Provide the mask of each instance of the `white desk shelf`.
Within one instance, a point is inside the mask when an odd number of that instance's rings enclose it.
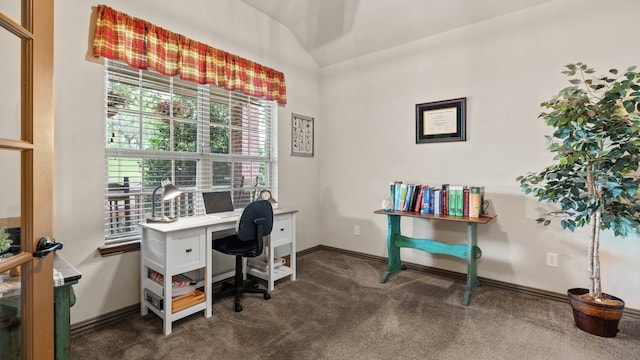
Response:
[[[220,218],[212,215],[183,218],[173,223],[144,223],[138,224],[142,229],[141,254],[140,293],[141,315],[147,315],[149,310],[163,319],[163,332],[166,336],[172,332],[172,322],[203,310],[205,318],[211,317],[213,297],[212,276],[212,233],[235,228],[237,217]],[[248,269],[247,273],[267,281],[269,290],[273,290],[275,281],[290,275],[292,280],[296,279],[295,219],[296,210],[276,209],[274,213],[274,226],[266,248],[270,258],[269,271],[262,272],[256,269]],[[188,307],[175,313],[171,314],[172,276],[198,269],[205,269],[205,279],[211,279],[204,282],[205,301]],[[273,267],[273,256],[276,248],[285,245],[290,246],[290,266]],[[159,309],[145,299],[145,287],[163,299],[163,309]],[[163,285],[158,284],[147,276],[149,268],[164,276]]]
[[[296,280],[296,272],[295,268],[296,264],[295,253],[296,255],[295,238],[295,213],[274,216],[273,228],[267,243],[265,247],[268,258],[268,263],[266,271],[247,266],[247,273],[267,281],[269,291],[274,290],[274,282],[289,275],[291,280]],[[290,257],[291,255],[290,267],[283,265],[275,267],[274,264],[275,249],[281,246],[290,246]]]

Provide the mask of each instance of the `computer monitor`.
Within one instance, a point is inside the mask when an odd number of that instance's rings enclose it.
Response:
[[[219,191],[215,192],[202,192],[205,208],[206,215],[207,214],[232,211],[234,210],[231,193],[230,191]]]

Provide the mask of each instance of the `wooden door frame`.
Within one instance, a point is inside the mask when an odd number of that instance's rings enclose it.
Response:
[[[39,239],[45,236],[53,237],[53,188],[54,134],[53,59],[54,7],[53,0],[21,0],[21,16],[20,23],[6,15],[0,13],[0,23],[3,32],[7,30],[22,40],[21,61],[21,139],[0,139],[0,149],[21,151],[21,252],[2,264],[2,269],[22,264],[22,312],[21,317],[22,359],[54,359],[53,255],[42,258],[35,258],[31,255],[36,250]]]
[[[34,38],[32,49],[32,72],[31,93],[32,122],[23,121],[26,127],[30,125],[34,148],[25,161],[25,170],[33,172],[24,178],[31,179],[31,191],[23,191],[23,195],[27,194],[26,203],[32,208],[31,214],[23,214],[32,216],[32,223],[26,226],[34,230],[29,240],[30,248],[25,250],[33,254],[40,238],[47,236],[54,237],[53,185],[54,173],[54,83],[54,0],[26,0],[30,4],[31,21],[29,25],[33,32]],[[27,268],[27,280],[32,282],[27,293],[27,301],[31,302],[25,309],[31,309],[32,313],[25,316],[30,320],[24,325],[23,334],[28,337],[42,340],[34,340],[31,355],[25,351],[26,359],[54,359],[54,335],[53,256],[49,256],[30,262]],[[27,166],[30,160],[33,166]]]

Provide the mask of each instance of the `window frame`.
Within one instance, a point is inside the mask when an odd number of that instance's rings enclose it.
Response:
[[[234,207],[241,208],[254,199],[259,190],[268,189],[277,197],[277,105],[275,101],[270,101],[208,85],[202,85],[163,75],[151,70],[139,70],[117,61],[105,60],[105,143],[104,246],[100,247],[101,253],[107,255],[139,249],[140,229],[137,225],[150,215],[151,194],[155,188],[150,184],[164,179],[151,179],[151,175],[145,175],[145,168],[154,169],[152,165],[145,165],[154,161],[165,160],[171,162],[169,179],[184,192],[180,197],[166,203],[156,201],[156,212],[178,217],[204,215],[204,206],[201,193],[205,191],[231,190],[234,196]],[[225,130],[229,139],[226,153],[212,151],[211,131],[216,128]],[[151,92],[168,96],[170,110],[166,119],[158,112],[149,111],[151,103],[161,98],[145,95]],[[159,133],[161,128],[168,130],[165,137],[157,136],[167,142],[164,149],[149,149],[144,136]],[[216,163],[220,164],[229,163],[229,183],[216,183],[213,176]],[[213,120],[212,103],[219,103],[221,108],[228,107],[228,118],[226,123]],[[195,160],[195,178],[176,178],[176,173],[181,172],[175,162],[181,162],[188,169]],[[123,177],[128,172],[120,170],[120,164],[132,164],[138,161],[140,177]],[[193,105],[188,117],[178,117],[180,106],[176,101],[181,98]],[[185,140],[176,138],[179,127],[194,128],[188,124],[195,124],[195,134],[186,130]],[[114,225],[118,225],[125,221],[125,229],[123,233],[114,232]],[[139,92],[117,90],[116,84],[125,85]],[[128,124],[129,128],[113,129],[116,123]],[[124,205],[116,202],[114,207],[113,199],[126,199]],[[111,170],[115,160],[118,164],[118,171]],[[156,119],[159,115],[168,126],[163,125]],[[129,130],[131,136],[123,141]],[[124,196],[118,196],[119,192],[125,192]],[[123,206],[126,214],[122,218]],[[155,108],[160,109],[159,102]]]

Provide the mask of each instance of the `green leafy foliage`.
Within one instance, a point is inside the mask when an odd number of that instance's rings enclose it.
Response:
[[[541,170],[517,177],[522,191],[542,201],[556,204],[559,208],[535,221],[548,226],[554,218],[561,217],[560,226],[570,231],[591,224],[591,249],[595,249],[591,278],[598,282],[597,286],[589,292],[595,297],[600,297],[599,287],[599,262],[597,253],[600,230],[611,230],[615,236],[623,237],[637,234],[640,223],[640,198],[638,194],[640,179],[638,172],[640,160],[640,76],[635,67],[630,67],[623,73],[615,69],[609,70],[609,75],[593,78],[586,77],[596,72],[583,63],[568,64],[563,74],[569,77],[570,85],[540,105],[546,110],[538,116],[554,129],[552,136],[547,136],[548,150],[554,154],[554,164]]]
[[[546,215],[543,219],[550,220],[557,216],[563,216],[561,226],[572,231],[589,223],[595,211],[602,214],[601,229],[611,229],[616,236],[626,236],[635,234],[640,223],[640,199],[637,195],[640,179],[637,172],[640,161],[640,116],[638,112],[640,105],[640,74],[635,71],[635,67],[629,67],[622,76],[585,79],[586,74],[593,74],[594,70],[581,63],[567,65],[563,73],[570,77],[570,86],[563,89],[551,99],[540,105],[547,110],[538,116],[554,129],[553,135],[547,137],[549,151],[555,154],[554,159],[556,163],[536,173],[529,173],[517,178],[523,192],[535,196],[538,200],[559,204],[560,210]],[[616,75],[620,72],[611,68],[609,74]],[[551,221],[542,221],[546,225]]]

